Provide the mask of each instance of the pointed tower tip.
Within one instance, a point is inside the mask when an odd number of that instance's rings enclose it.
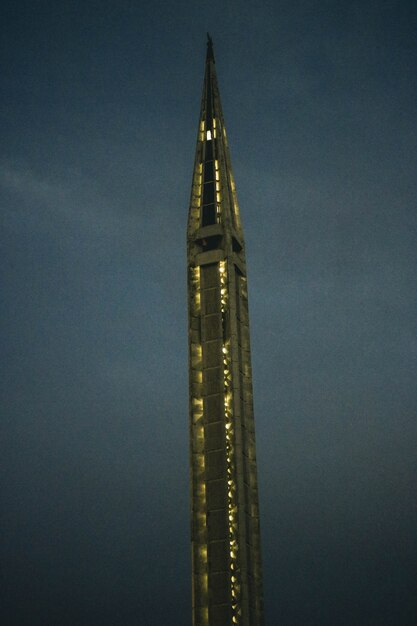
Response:
[[[209,33],[207,31],[207,61],[211,60],[211,61],[215,62],[213,48],[213,42],[211,37]]]

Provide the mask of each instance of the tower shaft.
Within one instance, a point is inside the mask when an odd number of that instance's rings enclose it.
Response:
[[[193,626],[262,626],[263,611],[258,499],[249,330],[247,284],[244,242],[217,83],[212,45],[209,38],[188,224],[187,246],[188,262],[190,429],[192,527]]]

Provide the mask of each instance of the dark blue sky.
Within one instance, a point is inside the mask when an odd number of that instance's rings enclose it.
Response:
[[[187,349],[185,232],[204,66],[206,30],[213,36],[221,94],[247,245],[267,626],[414,626],[417,622],[415,592],[417,541],[416,473],[417,408],[416,309],[416,8],[407,1],[189,2],[82,2],[4,2],[1,9],[3,98],[1,103],[2,321],[2,501],[0,554],[3,571],[0,623],[10,626],[186,626],[191,624],[190,595]]]

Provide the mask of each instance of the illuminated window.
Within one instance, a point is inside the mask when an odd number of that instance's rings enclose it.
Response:
[[[212,137],[211,130],[207,130],[206,137],[207,141],[211,141]]]
[[[203,119],[200,123],[199,132],[199,140],[202,141],[203,141],[204,137],[204,132],[205,122]]]

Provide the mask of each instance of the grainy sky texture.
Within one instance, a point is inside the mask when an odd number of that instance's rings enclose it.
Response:
[[[213,35],[219,82],[247,245],[267,626],[416,626],[417,616],[415,590],[417,543],[416,462],[417,421],[416,298],[416,24],[416,3],[383,0],[248,2],[138,2],[125,0],[30,2],[2,2],[1,204],[2,214],[1,386],[2,390],[2,499],[0,553],[3,574],[0,622],[6,626],[189,626],[191,622],[189,508],[186,283],[185,232],[204,66],[206,30]]]

